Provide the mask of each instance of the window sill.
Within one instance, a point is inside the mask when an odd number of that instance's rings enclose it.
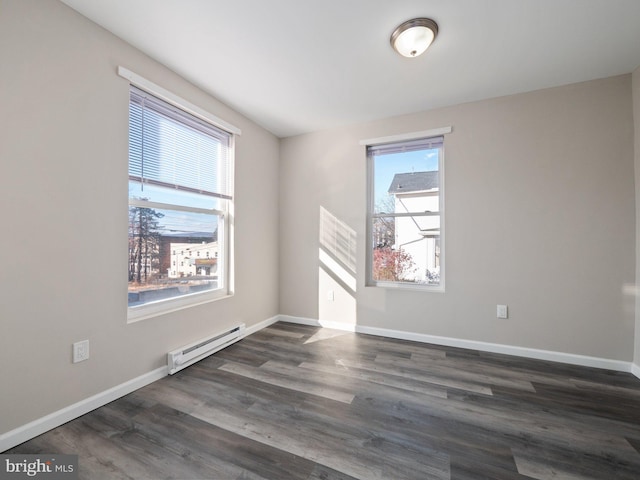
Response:
[[[374,283],[368,283],[365,287],[382,288],[393,290],[399,290],[416,291],[432,293],[445,293],[445,288],[443,284],[439,285],[413,284],[409,283],[389,282],[376,282]]]
[[[134,307],[128,307],[127,322],[129,324],[167,314],[190,308],[192,307],[225,299],[233,296],[233,292],[207,292],[205,293],[198,293],[184,296],[179,298],[160,301]]]

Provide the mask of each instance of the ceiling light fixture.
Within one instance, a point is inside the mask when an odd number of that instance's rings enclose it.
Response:
[[[398,26],[391,35],[390,41],[393,48],[402,56],[412,58],[420,55],[429,47],[436,37],[438,32],[438,26],[435,21],[428,18],[416,18],[407,21]]]

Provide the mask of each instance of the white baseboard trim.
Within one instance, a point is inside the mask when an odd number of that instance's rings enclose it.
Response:
[[[277,315],[270,318],[249,327],[245,328],[245,336],[250,335],[259,331],[275,323],[280,320],[281,315]]]
[[[162,378],[168,375],[167,366],[159,368],[104,391],[12,430],[0,435],[0,452],[7,450],[74,419]],[[245,336],[250,335],[280,320],[282,318],[278,315],[253,325],[245,329]]]
[[[329,321],[325,321],[304,317],[300,317],[285,315],[279,315],[279,321],[305,325],[336,329],[345,331],[356,332],[359,326],[353,324],[349,324],[341,322]]]
[[[581,366],[591,367],[632,373],[640,379],[640,367],[629,362],[608,359],[567,353],[477,341],[438,336],[359,325],[336,322],[328,322],[315,319],[285,315],[280,315],[280,321],[322,327],[393,338],[482,351],[556,362]],[[635,371],[631,368],[635,366]]]
[[[639,379],[640,379],[640,366],[634,363],[631,363],[631,373]]]
[[[57,411],[10,431],[0,435],[0,453],[61,425],[147,385],[162,378],[167,375],[167,367],[164,366],[104,391]]]

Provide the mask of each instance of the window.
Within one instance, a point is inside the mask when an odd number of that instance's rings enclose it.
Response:
[[[369,178],[368,247],[368,284],[382,286],[403,286],[439,289],[443,288],[443,187],[443,136],[432,137],[367,145]]]
[[[214,299],[229,294],[229,221],[233,198],[231,189],[232,169],[233,135],[203,120],[132,85],[130,89],[129,118],[129,212],[128,287],[129,318],[134,319]],[[201,251],[221,253],[215,261],[198,259],[192,256],[193,250]]]

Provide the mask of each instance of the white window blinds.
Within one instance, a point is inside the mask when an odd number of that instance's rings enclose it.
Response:
[[[129,180],[143,189],[146,184],[226,199],[232,199],[229,179],[231,134],[169,104],[131,85],[130,92],[129,134]]]
[[[440,148],[443,146],[444,140],[444,136],[436,136],[438,137],[433,137],[409,141],[399,142],[388,144],[370,145],[367,149],[370,155],[376,156],[381,155],[402,153]]]

